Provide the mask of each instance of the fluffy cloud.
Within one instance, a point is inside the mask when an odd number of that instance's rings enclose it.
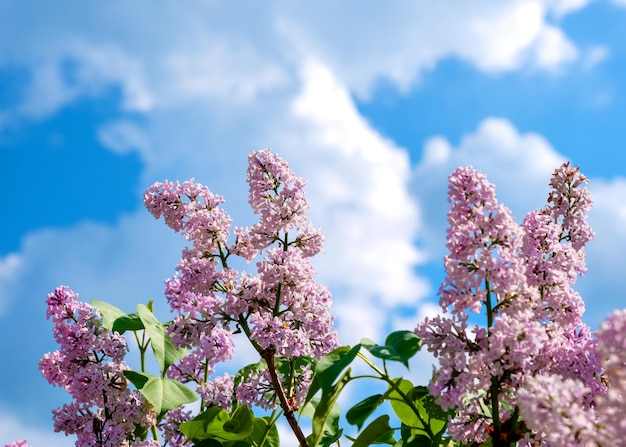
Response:
[[[530,0],[457,2],[445,0],[436,2],[395,2],[391,4],[368,3],[356,9],[349,3],[318,2],[313,6],[300,5],[283,9],[278,17],[279,30],[304,54],[312,54],[326,63],[355,92],[366,98],[378,79],[386,79],[402,89],[407,89],[416,82],[424,71],[432,69],[441,59],[458,57],[487,72],[503,72],[528,67],[552,71],[578,58],[580,52],[556,25],[548,22],[547,16],[558,11],[563,14],[576,9],[571,1],[555,2]],[[346,34],[346,20],[351,24]]]
[[[322,221],[333,249],[333,257],[328,266],[320,266],[321,272],[334,283],[348,285],[361,295],[375,294],[386,304],[410,303],[424,295],[424,285],[417,281],[412,271],[420,256],[413,244],[419,225],[418,211],[407,191],[410,175],[410,166],[407,152],[375,132],[358,113],[346,89],[339,84],[325,67],[312,63],[303,70],[304,89],[294,102],[294,114],[307,127],[293,136],[315,156],[315,162],[306,169],[304,176],[311,179],[312,200],[324,207],[314,216]]]
[[[443,58],[458,57],[484,71],[497,72],[529,68],[553,71],[579,57],[579,51],[556,24],[549,20],[551,15],[562,15],[585,6],[585,0],[500,0],[457,2],[450,0],[431,2],[402,1],[391,4],[354,4],[325,1],[313,4],[284,2],[248,4],[245,12],[224,5],[195,1],[183,9],[170,2],[137,1],[130,5],[120,0],[96,4],[40,3],[26,12],[7,2],[0,6],[0,14],[7,19],[0,33],[0,65],[25,66],[31,74],[29,89],[16,111],[31,116],[43,116],[84,95],[94,95],[110,84],[120,87],[124,96],[124,108],[144,111],[194,102],[227,98],[231,102],[245,102],[269,92],[292,88],[299,69],[307,58],[314,57],[330,68],[349,90],[367,98],[378,81],[384,78],[404,90],[412,86],[424,71],[432,69]]]

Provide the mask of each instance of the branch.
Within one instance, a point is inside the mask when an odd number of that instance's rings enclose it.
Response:
[[[260,352],[261,357],[266,361],[270,375],[273,387],[277,395],[284,414],[292,430],[299,442],[301,447],[309,447],[308,442],[299,425],[294,414],[296,409],[295,406],[290,404],[278,377],[274,361],[274,350],[270,348]]]

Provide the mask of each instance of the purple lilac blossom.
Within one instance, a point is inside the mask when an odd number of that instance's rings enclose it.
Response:
[[[182,423],[192,419],[192,412],[184,407],[180,407],[168,411],[164,416],[162,421],[157,425],[163,434],[164,446],[173,447],[181,447],[189,443],[185,436],[181,433],[179,428]]]
[[[580,380],[583,385],[578,395],[582,408],[591,408],[594,396],[603,394],[605,388],[600,379],[600,364],[594,350],[595,342],[581,319],[584,308],[582,300],[572,287],[578,276],[585,272],[584,246],[594,236],[586,221],[586,213],[592,206],[591,196],[583,186],[587,179],[576,169],[564,164],[554,172],[550,184],[552,188],[545,208],[528,214],[522,225],[518,225],[507,208],[498,203],[493,186],[484,175],[469,167],[456,169],[450,177],[447,246],[449,251],[444,264],[447,275],[439,291],[443,314],[420,323],[416,329],[424,344],[440,360],[429,388],[442,407],[455,409],[455,415],[449,422],[449,432],[453,438],[467,443],[484,441],[489,437],[498,437],[498,442],[511,442],[523,439],[541,441],[541,433],[526,433],[522,420],[517,422],[519,391],[527,397],[534,384],[529,378],[546,374],[556,374],[564,380]],[[470,313],[483,313],[487,321],[482,325],[468,323]]]
[[[226,406],[230,405],[219,379],[210,379],[217,363],[226,361],[233,356],[235,333],[243,332],[259,353],[272,351],[277,358],[290,359],[306,356],[318,359],[339,345],[329,310],[332,299],[327,288],[315,282],[315,271],[309,259],[321,251],[324,238],[320,230],[313,227],[307,216],[308,205],[304,191],[305,182],[294,174],[284,160],[266,148],[249,154],[247,176],[249,187],[249,204],[260,220],[250,227],[233,228],[234,242],[229,246],[231,218],[221,207],[223,199],[192,180],[183,183],[171,182],[156,183],[147,190],[144,197],[145,206],[157,218],[163,216],[166,224],[192,242],[192,246],[185,249],[174,276],[166,281],[166,298],[176,316],[169,328],[174,345],[190,349],[189,354],[171,367],[168,372],[170,377],[186,382],[195,382],[199,393],[206,398],[204,404],[218,404],[212,396],[216,389],[221,389],[219,402]],[[246,378],[239,386],[242,390],[234,390],[234,397],[247,403],[270,405],[266,398],[271,381],[263,382],[262,376]],[[249,263],[256,259],[256,274],[233,269],[229,264],[232,255],[243,258]],[[292,377],[288,382],[295,380],[303,386],[307,381]],[[302,395],[302,390],[291,387],[292,393]]]
[[[96,309],[88,304],[77,301],[78,295],[63,285],[47,296],[47,317],[52,318],[54,325],[54,336],[61,349],[43,356],[39,365],[43,376],[52,384],[64,388],[74,400],[53,411],[54,429],[58,432],[77,435],[76,446],[127,446],[136,439],[134,433],[137,425],[148,428],[156,422],[154,411],[138,392],[130,390],[123,372],[128,368],[123,361],[127,348],[125,338],[102,327],[101,318]]]

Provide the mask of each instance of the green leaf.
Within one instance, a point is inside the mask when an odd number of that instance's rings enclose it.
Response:
[[[144,325],[137,313],[130,314],[118,317],[114,322],[112,328],[113,331],[122,334],[127,331],[136,331],[145,329]]]
[[[150,338],[150,341],[155,358],[161,370],[163,377],[171,364],[185,356],[187,351],[182,349],[177,349],[172,343],[170,338],[166,333],[165,326],[157,320],[152,311],[146,305],[140,304],[137,307],[137,313],[147,332]]]
[[[115,320],[120,317],[126,316],[125,312],[113,305],[103,301],[95,300],[91,300],[90,303],[92,306],[96,307],[103,319],[102,326],[107,329],[112,330]]]
[[[408,369],[408,360],[414,356],[421,348],[421,339],[413,332],[404,330],[402,331],[397,331],[389,334],[385,341],[385,345],[394,349],[397,354],[403,359],[402,361]]]
[[[366,447],[378,442],[382,438],[387,437],[393,431],[389,425],[389,415],[382,415],[370,423],[358,436],[351,447]]]
[[[196,442],[193,443],[193,447],[221,447],[224,445],[218,441],[214,439],[206,439]]]
[[[131,370],[126,370],[122,372],[126,378],[139,390],[141,390],[150,378],[151,376],[147,374],[138,372]]]
[[[257,447],[280,447],[280,440],[278,430],[275,424],[269,425],[271,418],[267,416],[263,418],[255,418],[253,422],[253,427],[251,435],[245,440]]]
[[[227,441],[240,441],[250,436],[253,431],[253,416],[252,411],[242,404],[236,408],[231,416],[223,409],[219,407],[211,407],[191,420],[180,425],[180,431],[189,439],[196,440],[215,439],[220,442]]]
[[[324,435],[333,437],[335,433],[329,432],[328,427],[332,430],[338,429],[338,418],[339,408],[336,404],[337,399],[345,386],[351,379],[350,375],[351,369],[349,368],[339,380],[330,388],[322,392],[322,396],[315,409],[312,422],[312,432],[307,439],[311,446],[320,445]],[[337,425],[333,422],[337,418]]]
[[[439,442],[437,441],[436,443],[427,436],[422,433],[420,434],[414,434],[410,428],[403,428],[402,432],[402,447],[439,447]]]
[[[374,356],[381,359],[401,362],[409,369],[408,361],[420,348],[420,340],[418,336],[410,331],[397,331],[390,334],[387,338],[384,346],[379,345],[369,339],[365,338],[361,340],[361,345],[366,349]]]
[[[397,385],[395,389],[390,390],[389,395],[390,402],[393,409],[400,421],[408,426],[416,428],[424,428],[419,416],[411,406],[411,405],[416,403],[409,397],[414,387],[412,383],[408,380],[399,378],[401,379],[394,379],[394,381]],[[403,394],[409,399],[408,403],[402,395]]]
[[[389,398],[392,408],[402,423],[412,428],[412,434],[427,435],[430,439],[430,433],[434,436],[441,435],[447,426],[448,413],[444,412],[435,402],[433,397],[429,394],[427,388],[422,386],[414,387],[412,383],[405,379],[395,379],[396,388],[390,387]]]
[[[251,374],[258,373],[263,370],[267,369],[267,362],[262,358],[259,362],[255,363],[249,364],[243,367],[235,374],[234,383],[234,389],[237,389],[243,380],[244,380]]]
[[[359,431],[365,421],[386,398],[381,394],[377,394],[367,397],[349,409],[345,416],[348,423],[358,426]]]
[[[317,375],[314,374],[305,399],[304,403],[306,404],[310,402],[314,397],[317,392],[321,389]]]
[[[317,363],[315,371],[319,385],[323,391],[330,389],[335,380],[344,369],[354,360],[360,349],[360,344],[358,344],[353,347],[346,346],[338,347],[320,360]]]
[[[323,431],[326,433],[336,433],[339,429],[339,420],[341,415],[339,405],[333,405],[331,409],[323,423]],[[312,398],[311,401],[304,405],[300,410],[300,415],[310,418],[312,421],[315,417],[315,413],[318,407],[321,400],[320,398]]]
[[[183,384],[173,379],[161,377],[134,371],[124,371],[124,375],[131,381],[155,409],[157,415],[161,416],[171,409],[177,408],[185,404],[193,402],[198,399],[197,394]]]

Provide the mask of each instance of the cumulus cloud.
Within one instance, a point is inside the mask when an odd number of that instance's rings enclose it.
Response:
[[[400,305],[415,305],[430,290],[427,282],[415,274],[414,269],[422,257],[414,245],[420,218],[418,211],[409,194],[410,167],[407,152],[381,136],[359,115],[346,87],[339,82],[326,67],[317,62],[310,62],[302,69],[302,89],[292,102],[290,110],[292,131],[276,133],[277,144],[297,173],[306,179],[312,219],[315,225],[320,225],[326,234],[326,253],[316,260],[320,281],[327,283],[335,292],[336,300],[334,310],[343,342],[354,342],[363,336],[379,339],[390,321],[391,310]]]
[[[428,71],[445,58],[458,57],[486,72],[504,72],[529,67],[542,70],[554,71],[580,57],[577,48],[558,27],[547,20],[549,14],[559,10],[562,14],[576,9],[572,1],[555,2],[530,0],[460,2],[446,1],[433,2],[395,2],[391,4],[368,3],[355,10],[350,4],[331,2],[318,2],[313,6],[288,7],[281,10],[277,20],[281,32],[304,54],[312,54],[326,63],[351,89],[366,98],[378,80],[385,79],[402,89],[407,89],[417,82],[424,71]],[[345,33],[346,17],[350,17],[350,33]]]
[[[32,73],[29,92],[18,107],[19,111],[30,116],[43,116],[84,95],[92,95],[112,84],[122,89],[124,107],[129,110],[144,111],[202,100],[226,98],[231,102],[248,101],[268,92],[292,88],[300,66],[310,57],[315,57],[331,69],[351,92],[367,97],[380,79],[390,81],[401,89],[407,89],[416,83],[424,71],[431,70],[444,58],[459,57],[483,71],[498,72],[529,68],[554,71],[580,57],[579,51],[559,27],[549,21],[550,14],[565,14],[584,6],[585,0],[514,0],[414,2],[405,0],[391,4],[366,3],[355,9],[353,4],[325,1],[314,4],[278,2],[271,5],[252,3],[242,12],[217,3],[191,2],[188,8],[176,8],[173,3],[135,2],[131,5],[121,1],[92,4],[40,3],[29,11],[19,11],[20,19],[10,20],[19,13],[9,4],[0,5],[2,16],[8,18],[0,34],[0,65],[13,64],[25,66]],[[73,14],[64,14],[69,7]]]

